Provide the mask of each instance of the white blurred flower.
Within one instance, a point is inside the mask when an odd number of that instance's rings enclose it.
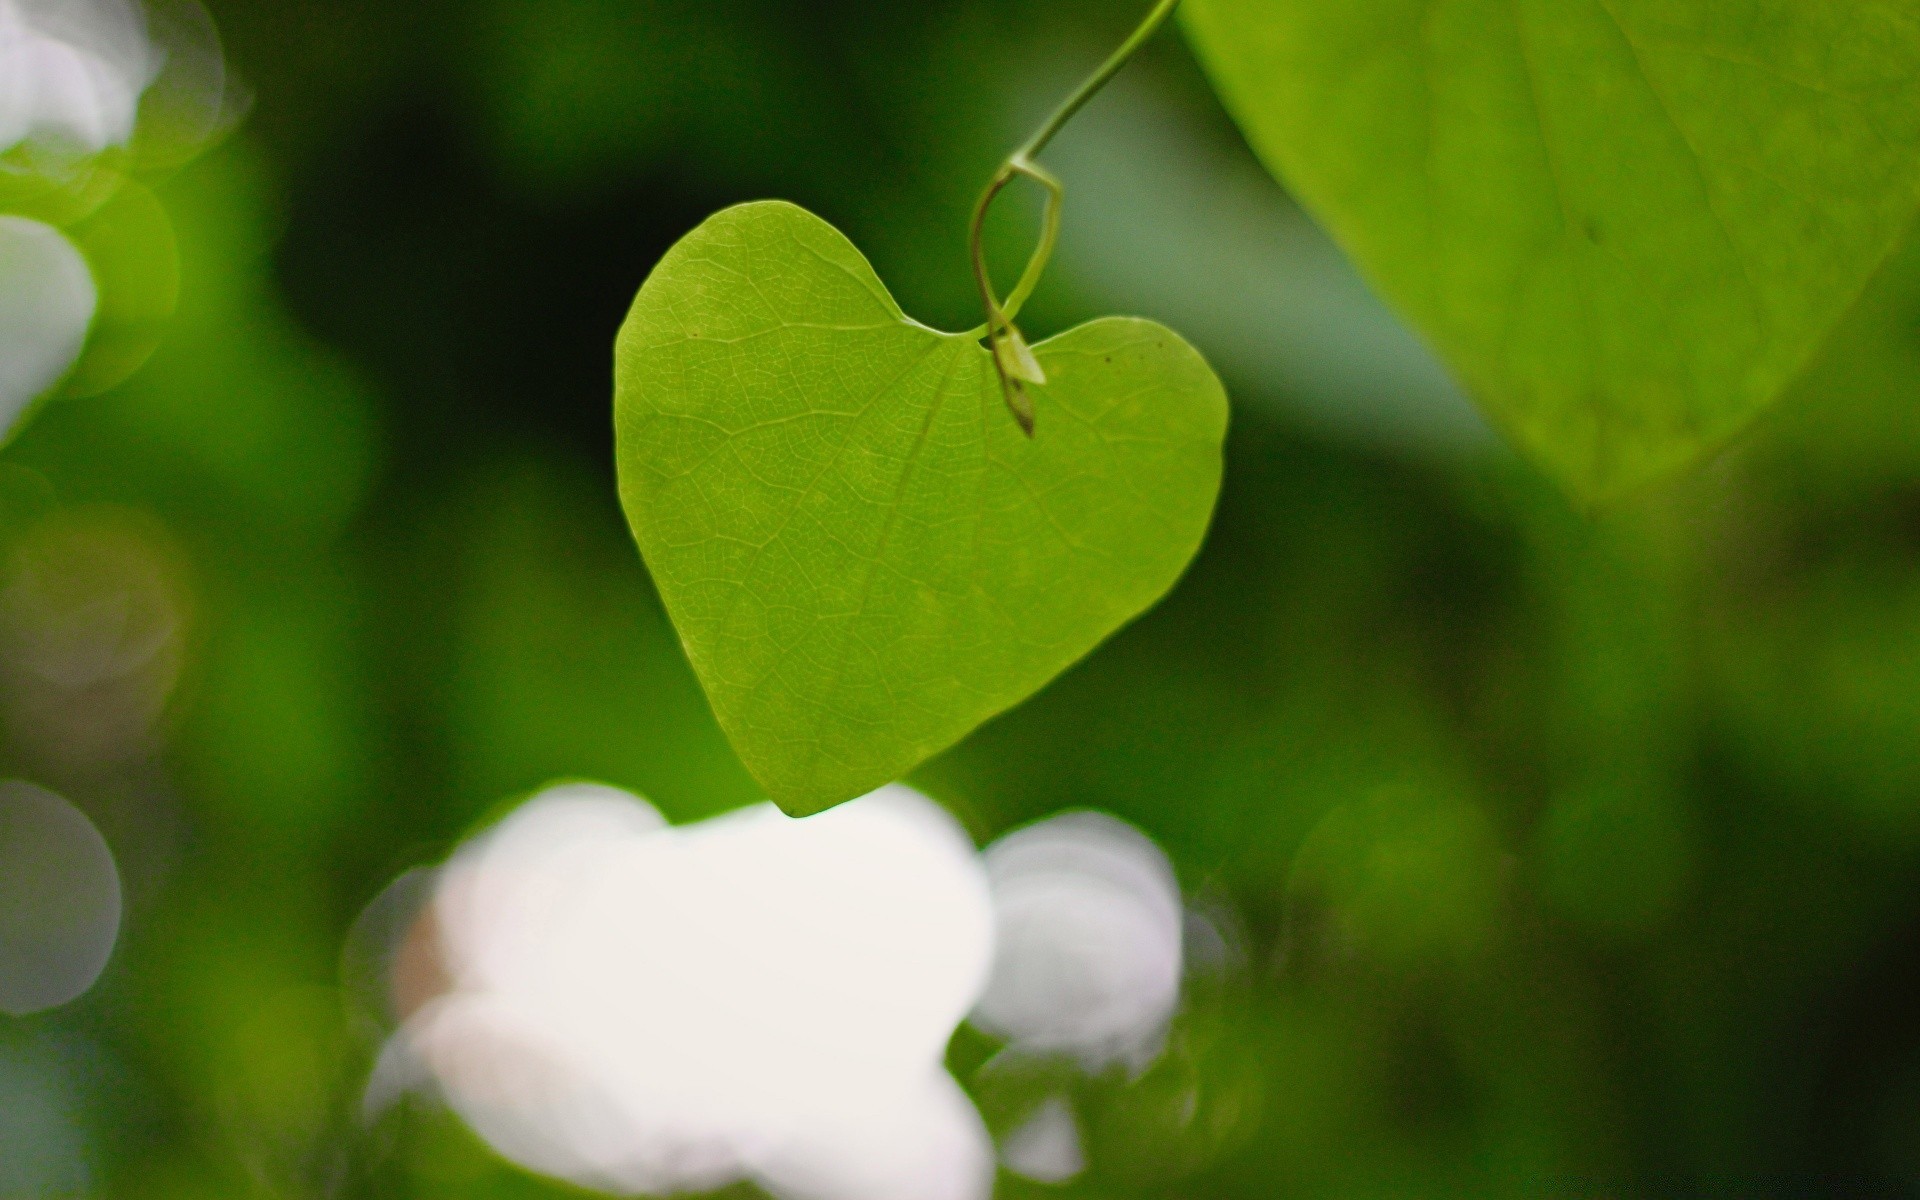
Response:
[[[1183,905],[1172,866],[1154,841],[1123,821],[1098,813],[1074,812],[1005,835],[984,852],[996,916],[996,956],[989,986],[971,1019],[978,1027],[1007,1039],[1016,1051],[1071,1056],[1092,1073],[1119,1061],[1141,1070],[1158,1055],[1179,1000],[1183,969]]]
[[[33,220],[0,215],[0,443],[31,402],[51,388],[72,366],[83,346],[98,303],[97,288],[83,255],[57,230]],[[0,94],[8,87],[4,64],[0,62]],[[4,122],[4,98],[0,95],[0,122]]]
[[[83,158],[130,141],[142,95],[158,69],[140,9],[126,0],[0,0],[0,154],[24,144],[55,160]]]
[[[369,1101],[379,1104],[409,1065],[435,1080],[451,1106],[499,1152],[531,1169],[602,1190],[627,1193],[706,1189],[749,1177],[787,1200],[984,1200],[992,1188],[992,1148],[977,1112],[942,1066],[946,1043],[982,990],[992,954],[993,921],[984,872],[965,833],[931,801],[897,786],[801,822],[765,805],[685,828],[670,828],[643,800],[606,788],[577,784],[547,791],[460,852],[442,873],[428,912],[448,989],[412,1015],[386,1054]]]

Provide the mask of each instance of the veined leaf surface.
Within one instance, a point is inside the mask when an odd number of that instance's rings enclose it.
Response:
[[[800,816],[855,797],[895,779],[1034,692],[1164,595],[1202,543],[1219,488],[1227,406],[1222,386],[1199,354],[1168,329],[1136,318],[1097,320],[1033,348],[1050,382],[1036,388],[1038,434],[1028,440],[1007,411],[992,360],[975,336],[938,333],[907,318],[852,243],[821,219],[785,203],[756,203],[721,212],[674,246],[643,287],[617,344],[617,437],[622,499],[636,538],[720,722],[751,772],[785,810]]]
[[[1784,389],[1893,248],[1920,201],[1920,3],[1909,0],[1189,0],[1187,30],[1253,146],[1436,345],[1519,446],[1584,497],[1613,495],[1692,462],[1734,434]]]

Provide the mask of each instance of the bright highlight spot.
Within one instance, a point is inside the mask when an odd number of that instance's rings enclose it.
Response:
[[[1077,811],[1009,833],[985,852],[996,918],[997,950],[991,981],[971,1020],[980,1028],[1007,1039],[1017,1050],[1074,1057],[1091,1073],[1119,1061],[1140,1070],[1157,1056],[1178,1003],[1183,970],[1183,905],[1172,866],[1158,846],[1132,826],[1103,814]]]
[[[125,0],[0,0],[0,155],[22,146],[51,160],[78,160],[131,140],[142,95],[157,70],[140,9]]]
[[[1000,1158],[1010,1172],[1037,1182],[1055,1184],[1067,1182],[1084,1172],[1087,1165],[1078,1123],[1071,1106],[1064,1097],[1054,1096],[1045,1101],[1005,1138]]]
[[[4,440],[27,407],[65,375],[83,348],[97,305],[98,291],[83,255],[58,231],[37,221],[0,215],[0,443]],[[4,93],[9,86],[4,63],[0,62],[0,127],[4,124]]]
[[[64,1005],[90,990],[106,966],[118,935],[121,912],[121,885],[112,853],[90,820],[66,800],[37,786],[17,781],[0,781],[0,1012],[20,1016]]]
[[[413,1014],[385,1055],[369,1101],[381,1103],[410,1068],[436,1082],[451,1106],[501,1154],[533,1170],[602,1190],[627,1193],[711,1189],[744,1177],[792,1200],[983,1200],[992,1191],[992,1149],[978,1114],[942,1065],[947,1040],[981,993],[992,956],[993,920],[985,876],[966,834],[930,800],[897,786],[800,822],[768,805],[673,829],[644,801],[609,788],[573,784],[545,792],[459,852],[440,875],[431,905],[421,915],[447,987]]]

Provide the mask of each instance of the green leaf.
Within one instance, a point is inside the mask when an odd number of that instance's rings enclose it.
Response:
[[[942,334],[906,318],[854,245],[825,222],[787,203],[754,203],[717,214],[672,249],[644,285],[617,343],[617,435],[622,499],[636,538],[717,715],[749,770],[788,813],[814,813],[894,780],[1038,689],[1164,595],[1202,542],[1219,488],[1227,408],[1224,390],[1202,357],[1169,329],[1138,319],[1102,319],[1032,347],[1049,383],[1033,387],[1039,427],[1030,441],[1008,413],[992,360],[975,335]]]
[[[1613,495],[1692,462],[1738,431],[1790,381],[1890,252],[1920,201],[1920,2],[1905,0],[1190,0],[1189,33],[1255,149],[1346,246],[1383,291],[1420,325],[1518,444],[1584,497]]]

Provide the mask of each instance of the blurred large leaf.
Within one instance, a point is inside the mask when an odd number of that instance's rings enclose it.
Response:
[[[1894,246],[1920,196],[1920,6],[1909,0],[1353,0],[1194,0],[1187,13],[1192,36],[1255,148],[1326,222],[1386,293],[1425,330],[1520,445],[1582,496],[1614,494],[1694,460],[1736,432],[1791,380]]]
[[[1005,410],[992,360],[973,335],[945,335],[907,319],[854,246],[828,224],[789,204],[736,207],[713,218],[673,248],[643,288],[618,344],[618,430],[623,502],[649,566],[718,716],[751,773],[789,813],[813,813],[893,780],[1039,688],[1164,594],[1200,545],[1218,492],[1227,411],[1224,391],[1204,360],[1174,333],[1144,320],[1101,320],[1035,348],[1051,382],[1039,389],[1039,434],[1028,440]]]

